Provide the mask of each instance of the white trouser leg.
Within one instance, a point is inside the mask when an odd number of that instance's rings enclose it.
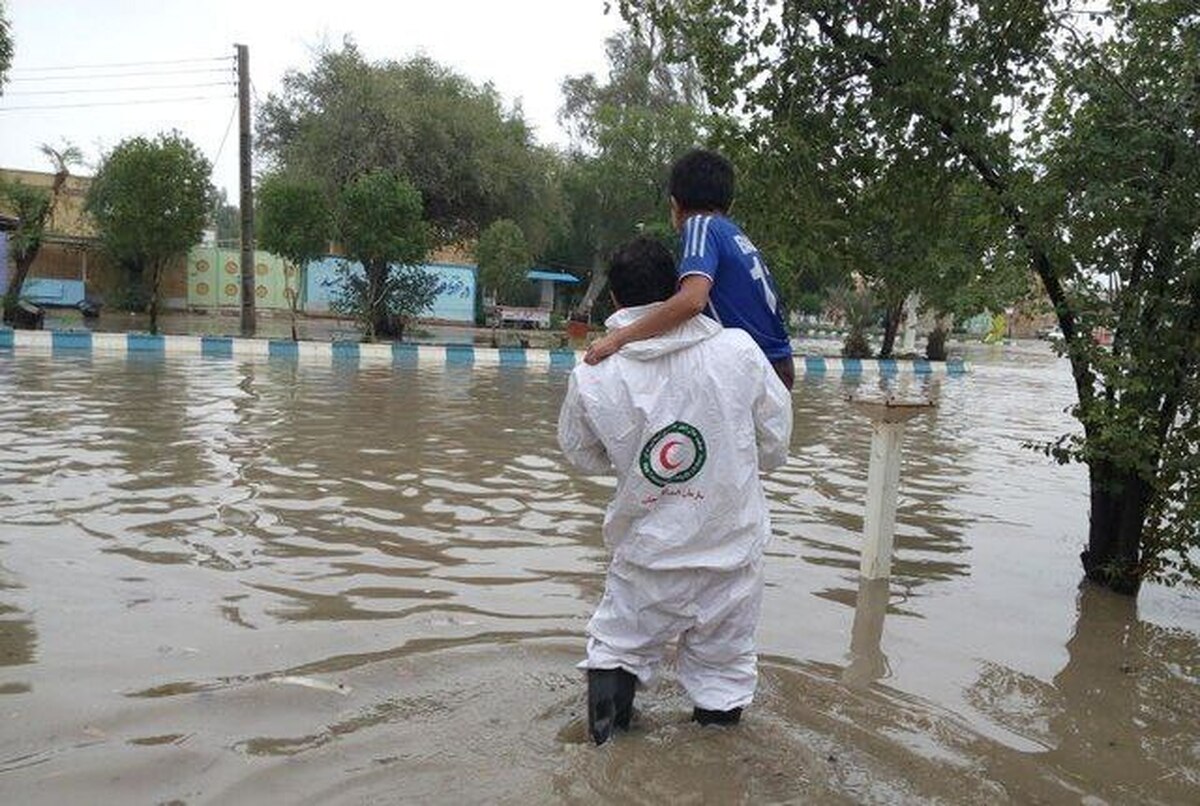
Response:
[[[757,681],[754,633],[758,621],[763,583],[761,559],[748,566],[731,571],[688,569],[656,571],[627,566],[610,568],[602,601],[588,626],[588,656],[579,668],[624,668],[637,676],[642,686],[652,683],[668,642],[679,637],[678,677],[697,706],[708,710],[728,710],[751,702]]]
[[[757,682],[757,660],[754,635],[759,619],[763,587],[763,564],[761,559],[747,567],[729,572],[710,572],[711,588],[703,598],[693,626],[680,637],[678,659],[678,678],[695,704],[702,709],[723,711],[746,706],[752,701]]]

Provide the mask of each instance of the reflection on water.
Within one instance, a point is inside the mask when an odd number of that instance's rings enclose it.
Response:
[[[1194,593],[1147,588],[1136,612],[1085,589],[1075,602],[1087,501],[1079,468],[1055,468],[1019,446],[1069,429],[1070,376],[1047,354],[983,365],[971,378],[894,381],[939,403],[906,429],[893,580],[865,583],[856,576],[871,429],[843,400],[857,384],[833,378],[798,387],[792,460],[765,482],[774,518],[759,646],[763,654],[761,694],[738,731],[704,731],[688,723],[689,703],[672,682],[642,697],[634,733],[599,752],[585,742],[578,660],[584,625],[602,590],[605,559],[598,528],[613,482],[569,473],[552,436],[566,376],[508,368],[370,369],[301,367],[288,363],[0,355],[0,706],[19,717],[0,723],[0,787],[21,803],[89,801],[100,786],[109,800],[212,802],[423,800],[467,802],[619,799],[701,801],[1055,800],[1089,794],[1114,800],[1174,800],[1197,783],[1197,610]]]
[[[881,648],[882,637],[890,593],[890,581],[886,579],[868,579],[860,577],[850,641],[849,662],[841,676],[842,681],[851,688],[862,689],[888,675],[888,660]]]

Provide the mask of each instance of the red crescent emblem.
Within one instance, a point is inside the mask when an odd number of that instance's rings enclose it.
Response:
[[[659,453],[659,463],[667,470],[676,470],[681,464],[681,462],[671,463],[668,458],[670,449],[674,446],[683,444],[677,440],[673,440],[665,443]]]

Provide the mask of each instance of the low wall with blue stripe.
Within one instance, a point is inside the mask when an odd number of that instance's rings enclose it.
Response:
[[[349,341],[324,342],[254,339],[214,336],[153,335],[141,333],[108,333],[76,330],[37,331],[4,329],[0,329],[0,350],[46,354],[87,354],[126,355],[133,354],[192,355],[213,358],[266,358],[330,364],[335,363],[439,366],[494,366],[570,368],[582,360],[583,352],[569,349],[539,349],[515,347],[487,348],[464,344],[434,345],[403,343],[361,343]],[[923,360],[880,360],[798,356],[796,360],[796,376],[814,377],[829,376],[962,375],[970,370],[964,361],[931,362]]]

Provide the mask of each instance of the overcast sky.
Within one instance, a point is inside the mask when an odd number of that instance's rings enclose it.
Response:
[[[215,163],[214,183],[237,199],[237,133],[235,87],[211,85],[232,81],[232,56],[234,42],[249,45],[251,78],[259,100],[278,88],[288,68],[309,69],[313,51],[324,41],[336,46],[349,33],[368,59],[401,59],[421,52],[479,82],[490,80],[509,104],[519,100],[540,142],[563,143],[567,140],[556,121],[562,79],[569,75],[606,71],[604,40],[621,25],[619,17],[604,14],[604,0],[394,0],[390,2],[343,0],[9,0],[5,3],[15,42],[15,58],[0,101],[0,167],[49,170],[49,163],[37,148],[43,143],[60,145],[64,138],[83,149],[87,165],[79,172],[90,173],[102,152],[128,136],[178,128]],[[115,101],[202,98],[198,100],[101,106]],[[116,67],[93,66],[194,59],[205,60]],[[19,109],[15,107],[89,105],[57,109]],[[45,69],[84,65],[85,69]],[[113,92],[127,87],[150,88]]]

